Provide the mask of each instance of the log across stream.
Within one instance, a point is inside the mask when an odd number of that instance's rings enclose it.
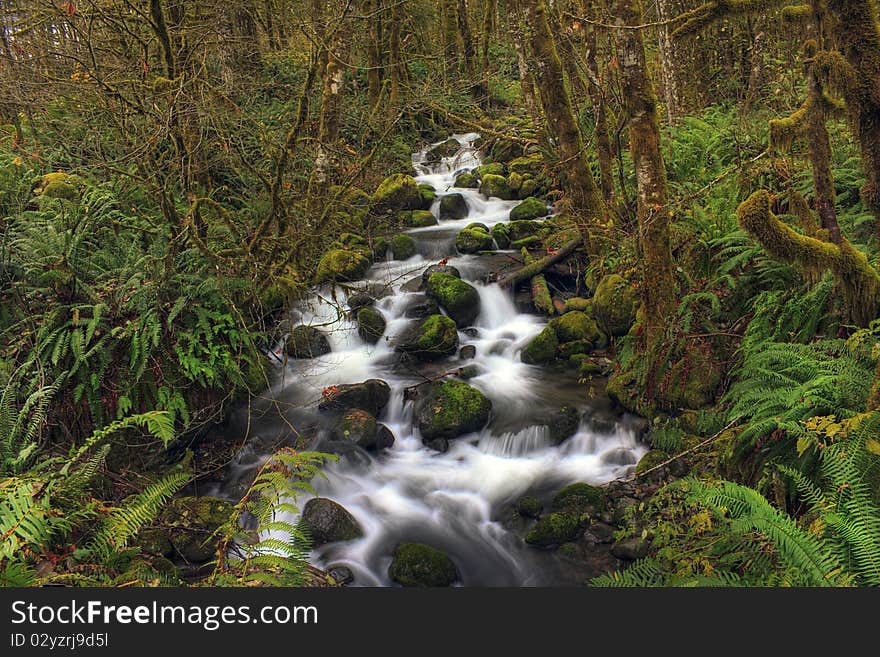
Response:
[[[471,135],[455,135],[461,146],[459,153],[428,166],[424,151],[413,156],[418,181],[432,184],[439,197],[432,210],[437,216],[440,196],[460,192],[469,207],[467,217],[409,231],[418,253],[405,261],[386,260],[373,265],[365,278],[346,289],[324,287],[291,311],[291,323],[316,326],[328,336],[331,352],[312,359],[291,359],[278,367],[276,382],[266,395],[276,402],[259,401],[250,417],[250,433],[266,437],[296,430],[316,436],[313,449],[341,453],[341,459],[325,467],[326,478],[314,481],[319,494],[345,507],[360,527],[360,538],[323,544],[312,551],[311,563],[326,570],[343,566],[353,574],[352,586],[392,586],[389,570],[395,548],[402,543],[424,543],[449,555],[458,570],[458,583],[467,586],[518,586],[575,584],[594,574],[587,564],[573,565],[554,552],[529,547],[522,538],[535,521],[515,511],[516,502],[528,494],[546,502],[553,492],[574,481],[601,484],[629,475],[646,448],[639,441],[637,420],[615,413],[601,391],[591,397],[574,372],[561,366],[533,366],[521,362],[520,350],[546,326],[547,318],[517,309],[510,289],[484,282],[506,255],[458,255],[454,243],[457,232],[474,221],[490,227],[507,220],[516,202],[484,197],[475,189],[454,189],[455,174],[481,164]],[[464,351],[424,364],[404,357],[394,349],[400,336],[412,325],[415,305],[428,301],[416,282],[426,268],[446,258],[479,293],[479,313],[472,325],[458,328],[459,345]],[[414,421],[414,404],[407,394],[407,388],[467,366],[468,384],[483,392],[493,406],[487,427],[448,441],[445,453],[425,445]],[[391,394],[376,418],[394,434],[393,446],[368,452],[345,440],[332,439],[316,405],[327,388],[373,379],[387,382]],[[348,309],[348,297],[364,291],[377,298],[374,307],[387,323],[382,337],[375,345],[363,340]],[[563,406],[577,410],[575,433],[557,445],[548,424]],[[242,474],[267,455],[257,453],[242,461]],[[224,483],[226,494],[235,497],[237,483],[234,476]]]

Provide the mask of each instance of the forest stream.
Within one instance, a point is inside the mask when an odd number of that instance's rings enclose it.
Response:
[[[602,391],[588,398],[574,371],[559,365],[537,366],[521,362],[521,349],[546,326],[546,318],[518,309],[511,291],[485,282],[493,271],[517,253],[500,251],[490,255],[458,255],[454,243],[457,232],[475,221],[491,227],[507,220],[517,202],[484,197],[478,190],[453,187],[457,175],[480,165],[476,134],[454,135],[462,147],[457,153],[428,164],[425,149],[412,156],[418,182],[431,184],[439,195],[430,210],[437,217],[442,195],[460,193],[467,204],[467,217],[409,231],[418,253],[403,261],[389,259],[374,264],[364,279],[345,288],[324,286],[290,311],[290,324],[318,327],[328,336],[331,352],[311,359],[291,359],[277,368],[277,379],[261,405],[291,411],[254,413],[249,422],[252,435],[272,435],[294,426],[299,432],[318,426],[315,450],[340,453],[343,458],[324,467],[325,477],[313,481],[319,495],[339,503],[352,514],[364,532],[361,538],[322,545],[311,552],[312,565],[332,571],[342,565],[351,571],[354,586],[390,586],[388,570],[396,544],[419,541],[449,554],[464,586],[525,586],[576,584],[597,572],[576,572],[554,552],[537,550],[522,541],[530,522],[512,511],[517,500],[528,494],[548,502],[551,493],[574,481],[598,485],[629,475],[647,449],[639,442],[639,420],[616,412]],[[459,329],[459,353],[440,361],[417,363],[398,354],[394,346],[428,298],[416,289],[425,269],[441,261],[455,269],[478,290],[480,311],[473,325]],[[491,422],[480,430],[441,444],[444,453],[425,445],[414,421],[413,401],[405,399],[407,388],[465,367],[469,384],[484,393],[492,403]],[[371,454],[346,440],[333,440],[315,405],[325,389],[379,378],[390,386],[390,398],[376,417],[395,435],[393,446]],[[347,300],[365,292],[377,298],[375,306],[388,324],[383,337],[374,345],[361,339]],[[234,499],[240,492],[239,481],[270,455],[245,451],[220,493]],[[573,434],[554,437],[550,426],[563,406],[578,411]],[[245,409],[238,409],[236,421],[244,423]]]

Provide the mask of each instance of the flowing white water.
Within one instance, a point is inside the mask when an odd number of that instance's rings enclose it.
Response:
[[[357,287],[382,295],[376,306],[387,321],[386,335],[376,346],[363,343],[354,324],[346,315],[346,291],[325,289],[294,311],[293,321],[319,327],[328,334],[333,352],[312,360],[290,360],[270,394],[293,407],[316,401],[323,387],[378,378],[390,383],[392,398],[379,420],[389,427],[397,439],[391,449],[355,460],[345,458],[325,468],[327,479],[314,481],[320,495],[333,499],[350,511],[366,531],[363,539],[324,546],[311,555],[316,566],[345,565],[353,571],[356,585],[390,586],[387,572],[396,543],[408,541],[425,542],[447,552],[458,565],[464,585],[531,585],[557,582],[545,572],[547,557],[524,545],[522,538],[502,523],[502,514],[524,493],[546,494],[576,480],[599,484],[627,474],[644,451],[634,431],[621,421],[606,433],[594,433],[583,420],[577,434],[558,446],[552,446],[547,428],[536,421],[564,405],[576,405],[587,416],[597,402],[586,398],[584,386],[565,370],[526,365],[520,361],[521,348],[547,324],[543,317],[518,312],[509,292],[478,280],[487,270],[485,257],[456,255],[452,241],[457,230],[474,221],[491,225],[505,220],[515,203],[482,197],[477,191],[452,188],[457,173],[480,164],[471,135],[455,135],[462,147],[458,154],[430,167],[424,162],[425,151],[413,155],[419,182],[429,182],[440,194],[462,192],[471,211],[467,219],[409,231],[418,244],[419,254],[404,262],[378,262]],[[479,374],[468,382],[485,393],[493,402],[493,421],[486,430],[451,441],[450,451],[441,454],[425,447],[412,423],[412,402],[404,402],[404,388],[424,380],[410,365],[402,366],[392,350],[397,335],[412,321],[404,317],[407,307],[422,294],[403,290],[405,283],[444,256],[479,290],[482,306],[474,327],[460,333],[460,345],[474,345],[476,357],[464,362],[455,357],[425,367],[426,376],[474,364]],[[313,408],[289,418],[294,424],[315,416]]]

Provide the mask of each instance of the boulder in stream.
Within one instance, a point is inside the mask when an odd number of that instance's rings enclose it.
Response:
[[[639,303],[637,290],[617,274],[611,274],[602,278],[597,286],[592,302],[592,314],[610,335],[617,336],[622,336],[626,334],[635,321]]]
[[[390,388],[387,383],[379,379],[370,379],[361,383],[345,384],[330,387],[325,389],[322,400],[319,404],[319,410],[327,412],[342,412],[353,409],[360,409],[366,411],[374,416],[378,417],[387,404],[390,398]]]
[[[426,153],[426,162],[431,163],[439,163],[445,158],[453,157],[461,148],[461,144],[453,138],[450,138],[445,141],[430,148]]]
[[[363,536],[363,529],[350,512],[336,502],[326,498],[313,498],[306,503],[303,509],[300,522],[308,532],[313,547],[319,547],[325,544],[340,541],[352,540]]]
[[[493,197],[505,200],[515,200],[516,194],[509,187],[507,179],[500,175],[487,174],[482,177],[480,188],[480,192],[487,197]]]
[[[420,360],[430,361],[454,354],[458,347],[458,334],[455,322],[448,317],[438,314],[429,316],[405,330],[397,339],[397,350]]]
[[[412,237],[403,233],[394,236],[391,241],[391,247],[392,255],[395,260],[406,260],[412,257],[416,254],[416,244]]]
[[[295,326],[286,340],[286,350],[289,357],[297,359],[304,359],[313,358],[324,355],[331,352],[331,348],[327,337],[323,332],[316,328],[305,325]]]
[[[372,196],[371,201],[371,208],[374,213],[395,212],[399,210],[411,210],[422,209],[423,205],[422,195],[417,182],[413,177],[405,174],[393,174],[382,182]]]
[[[541,517],[525,537],[525,542],[534,547],[543,548],[556,547],[564,543],[575,540],[584,529],[578,514],[565,512],[555,512]]]
[[[339,419],[333,430],[334,435],[337,439],[350,441],[365,449],[376,446],[378,425],[375,417],[366,411],[359,409],[351,409],[346,412]]]
[[[419,183],[418,187],[420,198],[420,204],[417,210],[429,211],[437,197],[435,189],[429,183]]]
[[[536,235],[543,227],[541,223],[532,220],[520,219],[506,224],[511,242],[516,242]]]
[[[431,275],[435,273],[441,273],[456,277],[457,278],[461,278],[461,273],[455,266],[436,264],[428,267],[422,272],[422,280],[425,286],[426,286]]]
[[[548,210],[547,205],[533,197],[529,197],[510,211],[510,221],[527,220],[531,220],[541,218],[547,216]]]
[[[438,221],[429,210],[415,210],[413,211],[404,211],[397,214],[398,223],[409,228],[419,228],[437,225]]]
[[[366,343],[375,344],[382,336],[386,327],[386,322],[381,313],[374,308],[370,307],[363,307],[357,312],[358,334]]]
[[[548,324],[555,332],[560,343],[564,343],[582,340],[595,345],[604,342],[604,336],[594,319],[585,313],[576,311],[571,311],[553,319]]]
[[[442,196],[440,200],[439,215],[440,220],[459,220],[467,217],[469,210],[466,201],[461,193],[452,193]]]
[[[418,543],[403,543],[395,549],[389,571],[389,578],[405,587],[448,587],[460,578],[457,568],[449,556],[437,549],[427,545]]]
[[[487,231],[476,228],[465,228],[458,233],[455,242],[456,249],[463,254],[471,254],[491,250],[493,246],[493,236]]]
[[[405,312],[405,317],[412,319],[423,319],[431,315],[440,314],[440,310],[438,304],[433,299],[427,298],[420,299],[408,306]]]
[[[363,278],[372,263],[362,252],[345,249],[330,249],[321,259],[318,264],[315,276],[315,283],[339,281],[354,281]]]
[[[171,542],[175,552],[189,564],[203,564],[215,558],[217,546],[212,536],[220,527],[229,522],[234,513],[234,506],[226,500],[209,496],[191,496],[172,499],[165,507],[158,519],[158,524]]]
[[[442,273],[435,273],[429,276],[426,288],[427,295],[436,300],[455,322],[458,327],[462,328],[473,324],[480,312],[481,306],[480,296],[476,289],[471,285],[459,278]]]
[[[559,342],[555,332],[552,327],[547,326],[525,346],[521,354],[521,359],[523,363],[534,365],[539,365],[549,363],[554,359]]]
[[[466,188],[470,189],[479,187],[479,182],[477,178],[473,173],[467,172],[458,175],[455,180],[454,186],[460,188]]]
[[[507,249],[510,245],[510,237],[508,224],[500,223],[493,226],[491,233],[493,238],[499,249]]]
[[[438,438],[452,439],[482,429],[490,419],[492,406],[491,401],[479,390],[461,381],[453,380],[440,380],[425,384],[419,391],[419,397],[415,405],[415,420],[424,440],[428,441]]]

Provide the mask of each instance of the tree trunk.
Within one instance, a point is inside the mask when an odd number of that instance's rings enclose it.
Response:
[[[529,17],[532,28],[530,43],[536,67],[536,80],[550,134],[555,140],[560,157],[560,166],[566,181],[566,191],[570,199],[570,205],[578,223],[578,227],[588,251],[593,254],[591,231],[606,220],[606,209],[604,201],[590,169],[582,136],[574,114],[570,95],[565,83],[562,65],[555,47],[544,0],[530,0]]]
[[[456,0],[441,0],[441,25],[444,66],[448,85],[456,78],[459,71],[459,54]]]
[[[593,26],[586,26],[585,31],[586,63],[588,70],[589,83],[588,90],[594,115],[597,154],[600,174],[600,186],[604,200],[609,203],[614,196],[613,161],[614,157],[608,127],[608,114],[605,84],[605,76],[598,66],[598,46],[597,29]],[[596,0],[581,0],[582,10],[586,16],[594,20],[600,18]]]
[[[514,48],[516,53],[519,78],[523,100],[529,115],[536,127],[542,126],[541,113],[535,93],[535,86],[534,79],[525,51],[525,28],[522,13],[519,6],[516,4],[511,7],[511,17]]]
[[[669,235],[670,211],[668,205],[666,172],[661,149],[660,133],[654,93],[648,74],[641,31],[632,29],[618,29],[616,33],[625,107],[629,120],[630,148],[635,169],[638,189],[637,214],[642,261],[641,292],[644,314],[644,333],[647,353],[654,355],[662,339],[675,297],[675,284]],[[642,24],[641,0],[616,0],[615,12],[617,26]]]
[[[674,15],[670,0],[657,0],[658,17],[661,24],[659,31],[659,48],[665,103],[668,122],[672,126],[682,115],[680,103],[679,74],[677,67],[677,59],[671,37],[671,28],[668,22]]]
[[[391,22],[389,41],[389,56],[390,82],[389,103],[391,110],[390,114],[394,113],[399,105],[400,93],[400,89],[402,82],[402,66],[400,46],[400,24],[402,19],[401,8],[402,2],[395,1],[392,5]]]
[[[368,99],[370,109],[374,110],[379,104],[381,88],[380,65],[380,31],[379,26],[381,19],[379,11],[379,0],[363,0],[363,8],[367,23],[367,65]]]

